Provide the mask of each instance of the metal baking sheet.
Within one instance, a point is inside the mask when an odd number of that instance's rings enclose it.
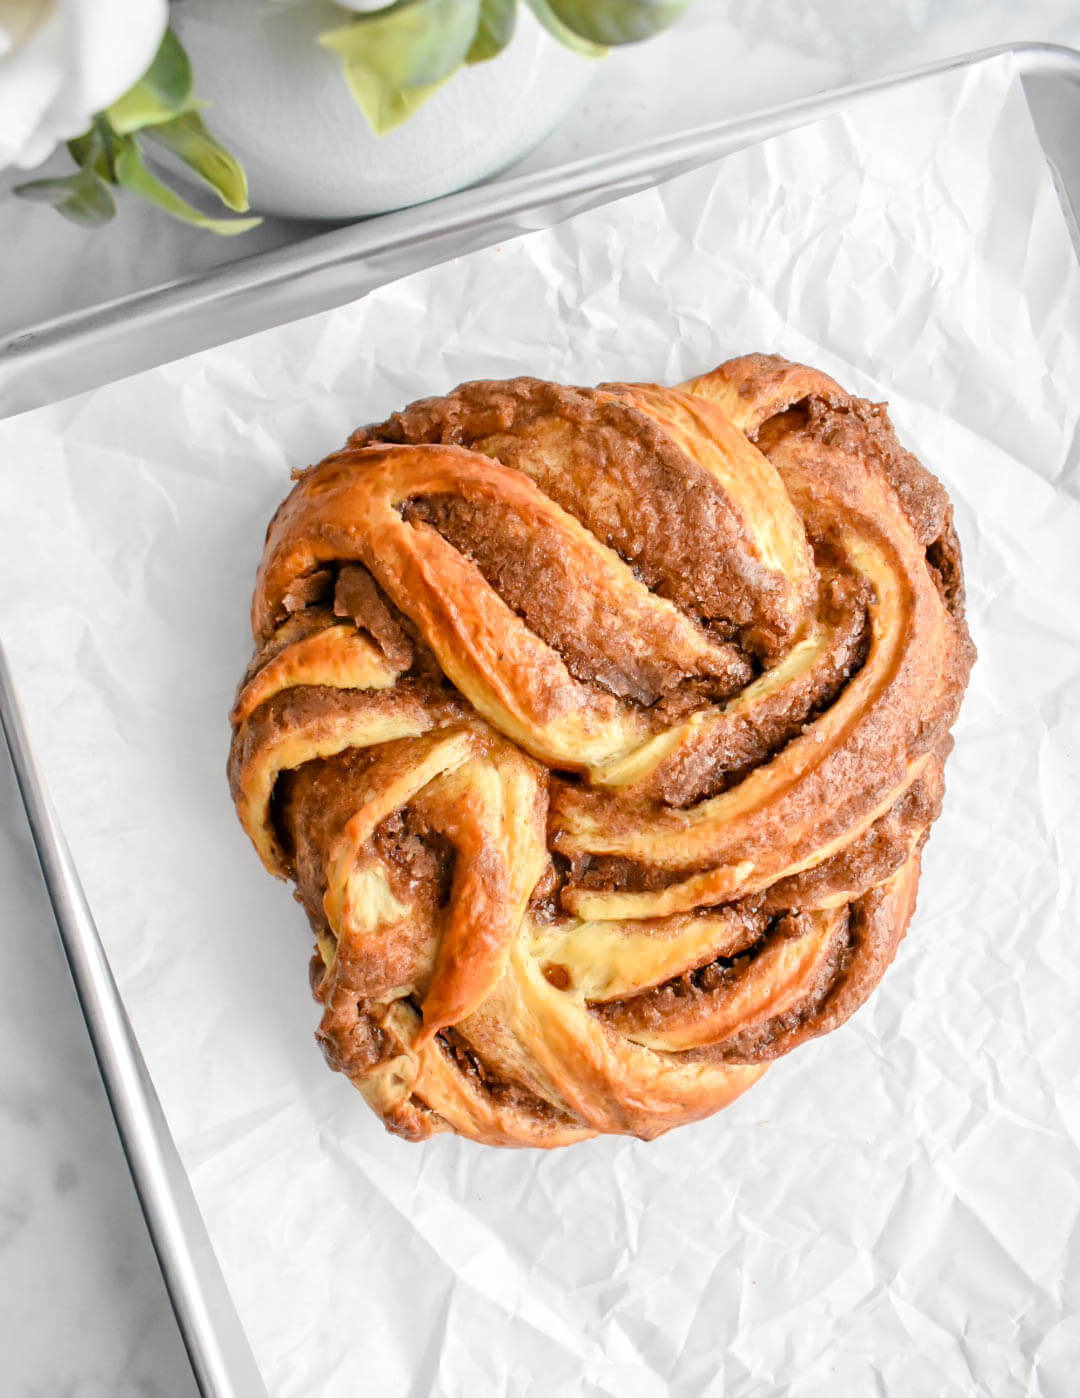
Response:
[[[982,53],[933,66],[899,79],[866,85],[658,142],[637,150],[455,195],[428,206],[376,219],[239,263],[204,279],[163,289],[44,326],[3,345],[0,357],[0,410],[9,415],[242,334],[337,305],[405,273],[568,216],[834,111],[852,98],[1009,52],[1014,56],[1078,247],[1080,193],[1080,53],[1050,46],[1034,45]],[[57,923],[126,1151],[200,1390],[208,1398],[255,1398],[266,1393],[250,1355],[120,1002],[69,854],[36,770],[12,688],[0,653],[0,712]]]
[[[4,652],[0,645],[0,728],[7,746],[60,937],[125,1154],[200,1392],[208,1398],[265,1398],[266,1391],[236,1315],[191,1188],[124,1009],[69,850],[32,751],[20,703]]]
[[[898,76],[850,86],[736,119],[702,127],[627,150],[468,189],[427,204],[383,215],[238,261],[209,274],[143,292],[15,333],[0,341],[0,418],[15,414],[244,335],[346,303],[389,281],[445,260],[558,221],[833,112],[853,99],[1004,54],[1012,55],[1021,73],[1039,134],[1076,233],[1080,189],[1080,52],[1059,45],[1029,44],[998,47],[928,65]]]

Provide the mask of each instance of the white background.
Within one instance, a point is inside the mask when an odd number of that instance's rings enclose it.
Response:
[[[0,770],[0,880],[5,891],[0,946],[0,1294],[5,1393],[124,1398],[134,1394],[187,1395],[194,1392],[112,1130],[47,910],[38,893],[36,871],[7,770]],[[649,48],[616,56],[602,72],[586,107],[529,162],[533,167],[891,69],[907,67],[924,59],[1014,38],[1039,38],[1080,44],[1080,16],[1064,2],[1013,5],[966,3],[865,6],[850,0],[829,4],[764,3],[748,24],[737,18],[748,7],[700,3],[680,28]],[[6,201],[0,203],[1,276],[0,323],[5,329],[205,265],[232,248],[175,229],[132,210],[102,239],[69,229],[47,211]]]

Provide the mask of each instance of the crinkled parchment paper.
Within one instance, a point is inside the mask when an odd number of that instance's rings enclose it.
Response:
[[[208,352],[0,425],[4,544],[0,557],[0,621],[44,767],[124,996],[251,1342],[274,1398],[380,1395],[862,1395],[1075,1394],[1080,1353],[1080,953],[1077,870],[1080,853],[1080,273],[1018,83],[1001,61],[882,97],[624,201],[386,287],[359,303]],[[891,409],[901,437],[947,484],[958,509],[979,659],[948,769],[946,810],[930,839],[916,918],[883,987],[847,1027],[777,1063],[758,1087],[719,1117],[650,1144],[607,1138],[552,1154],[498,1152],[446,1137],[417,1148],[388,1137],[344,1078],[328,1074],[312,1038],[317,1012],[307,993],[308,926],[285,886],[268,879],[236,822],[224,782],[228,704],[249,653],[248,603],[265,527],[294,467],[319,459],[355,425],[466,378],[527,373],[584,383],[617,378],[676,380],[755,348],[806,360]]]

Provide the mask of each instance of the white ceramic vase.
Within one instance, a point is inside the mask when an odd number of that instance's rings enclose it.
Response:
[[[347,22],[347,12],[325,0],[302,0],[286,5],[259,0],[185,0],[172,6],[172,21],[193,63],[196,95],[208,104],[204,116],[213,133],[245,164],[252,207],[259,212],[306,218],[350,218],[408,206],[466,186],[510,164],[539,142],[576,103],[595,71],[596,62],[567,50],[546,32],[523,3],[512,42],[493,60],[461,69],[403,125],[377,138],[349,93],[338,57],[316,43],[317,34]]]

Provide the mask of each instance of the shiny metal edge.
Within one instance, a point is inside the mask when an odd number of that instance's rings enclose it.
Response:
[[[344,303],[411,271],[570,216],[828,114],[856,98],[1011,54],[1031,96],[1041,80],[1066,79],[1080,87],[1080,52],[1057,44],[1023,44],[994,47],[672,136],[643,146],[463,191],[436,201],[371,219],[237,262],[204,277],[188,279],[50,322],[0,342],[0,419],[232,338]],[[151,1236],[202,1398],[266,1398],[266,1392],[127,1018],[67,847],[34,760],[4,651],[0,644],[0,726],[7,741],[62,942]],[[1074,161],[1067,167],[1050,160],[1059,192],[1080,248],[1080,146],[1071,127]],[[78,374],[77,365],[88,352],[101,368]],[[221,314],[224,333],[208,332],[207,314]],[[146,335],[161,337],[164,353],[147,345]]]
[[[208,274],[144,291],[23,330],[0,340],[0,418],[25,411],[217,344],[345,303],[401,276],[536,228],[543,227],[799,125],[827,116],[852,100],[1006,55],[1012,56],[1025,80],[1041,76],[1080,82],[1080,52],[1051,44],[1018,44],[977,51],[659,139],[647,144],[525,175],[502,178],[429,202],[355,223],[231,263]]]
[[[140,1203],[200,1393],[206,1398],[267,1398],[267,1393],[227,1288],[191,1188],[125,1012],[69,850],[32,751],[27,726],[4,649],[0,643],[0,721],[60,937]]]

